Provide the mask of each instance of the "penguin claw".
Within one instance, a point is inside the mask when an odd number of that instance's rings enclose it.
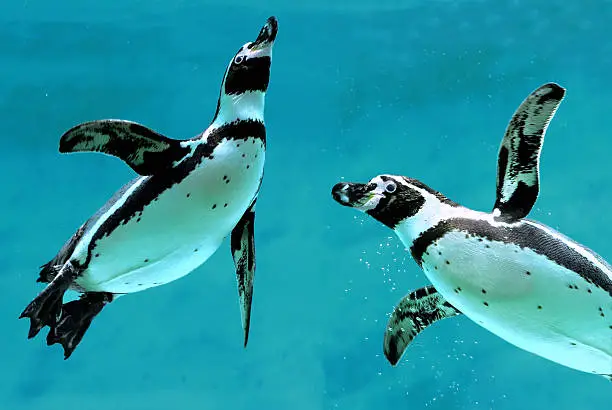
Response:
[[[67,262],[49,284],[28,305],[18,318],[30,318],[30,328],[28,334],[28,339],[35,337],[44,326],[55,327],[62,311],[63,296],[76,276],[76,271],[71,263]]]
[[[30,327],[28,333],[28,339],[31,339],[35,337],[45,325],[39,319],[30,317]],[[22,316],[19,317],[22,318]]]
[[[72,354],[84,335],[85,331],[80,332],[74,329],[70,329],[62,333],[58,333],[58,328],[51,328],[48,334],[46,341],[48,346],[55,344],[59,344],[63,347],[64,353],[64,360],[68,359]]]
[[[64,360],[69,358],[81,340],[90,324],[91,320],[86,325],[77,323],[75,321],[71,315],[63,316],[56,327],[52,327],[47,335],[46,342],[48,346],[55,344],[60,344],[64,350]]]
[[[93,319],[102,309],[104,305],[110,302],[113,298],[112,294],[108,293],[89,292],[82,295],[81,299],[69,302],[63,305],[59,322],[50,329],[46,339],[47,345],[60,344],[64,350],[64,360],[68,359],[72,354],[81,341],[86,332],[90,326]]]
[[[19,319],[26,318],[30,318],[30,326],[28,334],[28,339],[35,337],[44,326],[54,327],[61,310],[63,291],[48,291],[48,287],[36,297],[24,310],[19,317]]]

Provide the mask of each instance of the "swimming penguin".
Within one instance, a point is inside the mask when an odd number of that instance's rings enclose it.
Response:
[[[384,353],[391,364],[395,365],[415,336],[427,327],[439,320],[463,314],[481,326],[518,347],[568,367],[612,378],[612,268],[597,254],[547,226],[525,218],[533,207],[539,192],[539,158],[546,129],[566,91],[557,84],[551,83],[542,86],[529,95],[513,115],[499,149],[497,179],[497,198],[491,213],[478,212],[461,206],[417,180],[401,176],[380,175],[365,183],[340,183],[333,186],[332,195],[337,202],[364,212],[394,230],[433,285],[416,290],[404,297],[391,315],[384,339]]]
[[[100,120],[77,125],[61,137],[59,149],[61,153],[95,151],[118,157],[140,175],[117,192],[101,209],[81,226],[51,261],[42,266],[38,281],[49,284],[26,308],[19,318],[30,318],[29,338],[33,338],[45,326],[50,326],[46,344],[62,344],[66,359],[71,355],[95,317],[106,305],[122,295],[137,292],[174,281],[186,275],[206,261],[218,248],[226,237],[231,234],[231,247],[237,278],[245,347],[248,340],[255,262],[254,230],[255,204],[262,181],[266,143],[266,132],[264,124],[264,103],[269,81],[273,45],[277,35],[277,19],[270,16],[254,42],[249,42],[240,48],[226,69],[213,121],[205,131],[192,139],[175,141],[139,124],[121,120]],[[81,293],[80,299],[63,304],[63,295],[69,288]]]

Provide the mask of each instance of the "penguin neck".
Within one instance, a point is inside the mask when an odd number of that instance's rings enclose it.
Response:
[[[247,120],[252,120],[264,122],[264,115],[265,93],[260,91],[248,91],[240,94],[230,95],[223,93],[219,97],[217,113],[213,122],[213,127],[218,127],[228,123]]]
[[[410,247],[417,238],[421,236],[424,232],[445,220],[472,215],[472,211],[455,203],[443,201],[429,193],[423,192],[426,200],[424,205],[421,208],[414,216],[407,218],[395,227],[395,231],[398,236],[406,246]]]

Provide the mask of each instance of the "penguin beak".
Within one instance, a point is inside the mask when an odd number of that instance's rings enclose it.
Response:
[[[268,18],[266,24],[262,28],[257,38],[249,47],[250,50],[256,51],[268,49],[272,47],[277,35],[278,28],[278,24],[277,19],[273,16]]]
[[[332,189],[332,196],[335,201],[342,205],[359,209],[368,203],[376,194],[368,189],[368,185],[359,183],[337,183]]]

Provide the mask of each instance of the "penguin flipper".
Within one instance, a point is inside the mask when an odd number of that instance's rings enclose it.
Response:
[[[255,207],[255,201],[244,214],[232,231],[231,236],[231,249],[236,271],[241,316],[244,333],[244,346],[247,346],[249,334],[251,310],[255,269],[255,254],[254,231]]]
[[[554,83],[548,83],[533,91],[522,103],[516,111],[508,125],[499,150],[498,159],[496,199],[494,210],[502,220],[511,221],[525,217],[535,204],[539,191],[539,169],[540,155],[546,130],[565,94],[565,89]]]
[[[383,344],[385,356],[394,367],[402,356],[405,350],[415,337],[427,327],[439,320],[461,314],[461,312],[455,308],[442,297],[433,286],[427,286],[414,291],[404,297],[395,308],[388,322]]]
[[[123,120],[106,119],[82,123],[68,130],[60,139],[59,149],[60,153],[83,152],[90,151],[99,152],[118,157],[128,164],[134,171],[141,175],[152,175],[171,168],[175,162],[181,159],[190,152],[189,148],[181,145],[181,141],[168,138],[140,124]]]
[[[78,272],[71,262],[66,262],[47,286],[24,310],[20,315],[19,319],[28,317],[30,320],[30,327],[28,335],[29,339],[35,337],[44,326],[54,327],[61,312],[63,296],[65,292],[76,277]]]
[[[81,341],[85,333],[89,327],[94,317],[100,313],[104,306],[113,300],[113,294],[105,292],[87,292],[81,295],[80,299],[69,302],[62,306],[62,311],[59,322],[51,328],[47,336],[47,345],[52,345],[57,343],[61,344],[64,350],[64,359],[68,359]]]

